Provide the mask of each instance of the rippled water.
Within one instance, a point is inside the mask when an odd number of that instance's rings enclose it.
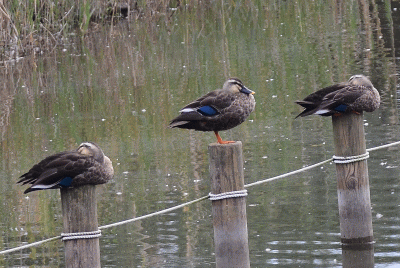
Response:
[[[58,235],[63,230],[59,191],[53,190],[22,195],[24,188],[15,184],[19,176],[47,155],[75,147],[84,140],[96,141],[113,162],[116,174],[113,181],[97,188],[99,224],[103,225],[150,213],[204,196],[210,191],[207,145],[217,140],[212,133],[166,129],[168,123],[184,105],[205,93],[221,86],[228,76],[238,76],[248,87],[256,92],[256,109],[245,123],[221,134],[222,139],[242,140],[245,163],[245,182],[249,183],[288,172],[330,158],[333,154],[332,124],[330,119],[315,116],[293,120],[302,109],[293,103],[319,88],[348,79],[352,74],[361,73],[369,76],[382,97],[381,109],[364,115],[367,148],[399,140],[397,87],[397,54],[400,11],[397,2],[385,1],[367,5],[365,1],[347,2],[306,1],[301,3],[278,2],[263,4],[244,2],[245,6],[217,5],[197,10],[182,10],[169,19],[162,17],[154,21],[123,21],[114,26],[98,26],[95,31],[78,40],[73,37],[51,53],[37,58],[26,58],[2,70],[3,89],[0,95],[1,112],[0,125],[1,137],[0,166],[1,233],[0,250]],[[326,164],[309,171],[248,189],[247,206],[251,267],[341,267],[343,263],[340,235],[334,164]],[[211,203],[204,201],[163,215],[105,230],[100,240],[102,267],[215,267]],[[399,146],[372,152],[368,162],[374,230],[374,261],[376,267],[399,267],[400,226],[399,221]],[[7,267],[33,266],[40,267],[64,267],[63,244],[57,241],[0,257],[0,265]]]

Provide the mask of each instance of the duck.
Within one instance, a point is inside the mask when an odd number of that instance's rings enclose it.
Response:
[[[176,128],[193,129],[197,131],[213,131],[219,144],[224,144],[233,143],[236,141],[223,141],[219,134],[219,131],[227,130],[235,127],[244,122],[246,119],[255,108],[255,101],[254,96],[255,92],[249,89],[237,78],[229,78],[223,85],[222,89],[218,89],[210,92],[194,101],[190,103],[180,110],[180,114],[175,118],[170,121],[169,128]]]
[[[380,107],[380,96],[377,90],[366,76],[362,75],[353,75],[348,81],[330,86],[319,90],[309,95],[302,100],[294,102],[305,108],[296,118],[303,117],[314,114],[322,116],[339,116],[345,113],[353,113],[360,114],[364,111],[367,112],[372,112]]]
[[[113,177],[114,171],[111,160],[105,155],[100,147],[95,142],[82,142],[76,150],[60,152],[47,157],[35,165],[26,173],[20,176],[18,183],[23,185],[28,184],[32,185],[24,191],[24,194],[34,191],[50,189],[76,187],[89,184],[94,185],[107,183]]]

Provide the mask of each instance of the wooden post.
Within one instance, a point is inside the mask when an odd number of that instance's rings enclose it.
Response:
[[[337,188],[340,220],[341,242],[344,244],[373,244],[373,238],[372,219],[370,195],[367,160],[364,160],[345,164],[336,164],[337,180]],[[349,113],[339,116],[332,116],[335,150],[335,155],[341,157],[356,156],[366,153],[366,149],[362,114]]]
[[[96,187],[93,185],[86,185],[75,188],[67,188],[61,189],[61,196],[63,220],[63,233],[91,232],[99,230],[98,229],[96,193]],[[89,239],[76,239],[64,241],[65,253],[65,263],[67,268],[89,268],[100,267],[100,255],[99,238],[93,238]]]
[[[246,201],[244,196],[237,198],[229,198],[220,200],[212,201],[212,208],[214,232],[214,237],[216,261],[216,267],[250,267],[247,226],[246,207]],[[211,185],[211,194],[218,194],[227,192],[244,190],[243,160],[242,153],[242,143],[240,141],[230,144],[220,144],[214,143],[209,145]]]

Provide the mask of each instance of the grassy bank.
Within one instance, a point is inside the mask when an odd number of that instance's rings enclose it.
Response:
[[[101,1],[95,0],[62,0],[58,1],[50,0],[28,1],[0,1],[0,62],[4,64],[8,61],[14,60],[20,57],[35,54],[41,54],[52,49],[59,44],[66,41],[71,34],[76,35],[84,35],[93,29],[100,23],[108,23],[115,24],[119,19],[138,20],[158,20],[161,18],[170,18],[173,14],[181,9],[191,7],[197,7],[199,1],[161,0],[156,1],[150,0],[127,1],[105,0]]]

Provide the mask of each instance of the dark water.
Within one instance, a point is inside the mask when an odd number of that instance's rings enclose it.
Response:
[[[27,57],[2,69],[0,100],[1,109],[0,194],[0,250],[58,235],[63,231],[59,191],[53,190],[23,194],[24,188],[15,184],[19,176],[47,155],[75,147],[83,141],[96,141],[113,162],[115,171],[114,181],[97,188],[99,224],[103,225],[150,213],[204,196],[210,191],[207,145],[216,140],[212,133],[166,129],[168,123],[184,105],[207,92],[220,87],[229,76],[238,77],[256,93],[256,109],[246,122],[234,129],[220,133],[223,139],[242,140],[245,160],[245,182],[249,183],[288,172],[330,158],[333,154],[332,124],[330,119],[315,116],[293,120],[302,109],[293,103],[319,88],[348,79],[351,75],[362,73],[369,76],[381,95],[381,109],[364,115],[367,148],[399,141],[397,86],[397,65],[399,41],[400,3],[393,1],[329,1],[271,2],[265,5],[248,1],[239,1],[235,4],[218,4],[197,9],[182,10],[169,17],[161,16],[153,20],[123,21],[112,27],[99,25],[82,39],[72,36],[53,51],[38,57]],[[249,189],[247,206],[251,267],[342,267],[342,260],[334,164],[327,164],[312,170]],[[163,215],[105,230],[100,240],[102,267],[215,267],[215,261],[212,231],[211,202],[204,201]],[[399,267],[400,227],[399,146],[372,152],[368,161],[375,242],[375,267]],[[6,267],[32,266],[39,267],[64,267],[63,242],[55,241],[38,247],[0,256],[0,265]]]

